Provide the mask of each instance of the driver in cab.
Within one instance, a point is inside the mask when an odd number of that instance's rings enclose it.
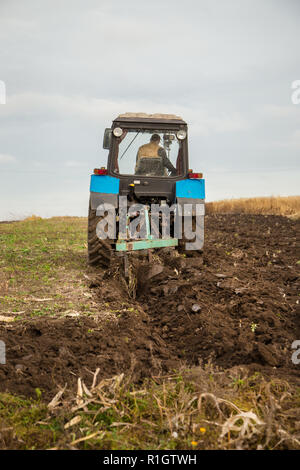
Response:
[[[157,134],[153,134],[151,137],[150,142],[141,146],[138,151],[136,161],[135,174],[145,175],[150,176],[167,176],[166,170],[169,170],[171,176],[176,176],[176,170],[167,156],[165,149],[159,145],[160,143],[160,136]]]

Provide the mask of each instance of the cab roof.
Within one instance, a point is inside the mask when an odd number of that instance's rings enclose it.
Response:
[[[181,117],[173,114],[165,114],[159,113],[151,114],[145,113],[139,112],[141,113],[135,113],[127,112],[119,115],[114,121],[133,122],[153,122],[151,123],[158,122],[171,123],[186,124]]]

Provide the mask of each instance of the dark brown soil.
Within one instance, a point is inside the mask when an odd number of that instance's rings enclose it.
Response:
[[[291,343],[300,337],[299,297],[297,263],[300,257],[296,250],[296,237],[300,222],[277,216],[227,215],[208,215],[206,219],[206,242],[203,257],[177,257],[161,252],[159,261],[164,265],[164,271],[146,282],[144,264],[139,269],[139,286],[136,300],[129,299],[124,285],[114,270],[95,272],[91,287],[99,303],[99,317],[57,318],[46,317],[28,320],[1,328],[1,339],[5,341],[7,349],[7,364],[0,367],[0,390],[28,396],[35,395],[35,388],[42,389],[45,398],[52,398],[60,386],[74,387],[79,376],[90,384],[96,368],[100,368],[99,379],[125,372],[137,383],[145,377],[172,372],[183,364],[188,367],[211,358],[216,365],[227,368],[237,365],[246,365],[252,370],[261,370],[268,376],[277,375],[293,382],[299,381],[299,366],[291,362]]]

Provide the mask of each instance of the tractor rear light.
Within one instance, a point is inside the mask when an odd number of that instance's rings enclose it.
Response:
[[[197,173],[189,172],[188,174],[188,178],[193,179],[202,179],[203,177],[203,173]]]
[[[106,175],[107,173],[107,169],[105,168],[101,168],[99,169],[95,168],[94,170],[94,174],[99,175]]]

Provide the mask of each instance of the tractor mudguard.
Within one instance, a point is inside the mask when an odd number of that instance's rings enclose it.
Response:
[[[185,180],[180,180],[176,182],[176,196],[177,200],[181,198],[194,199],[205,199],[205,179],[183,179]]]
[[[118,207],[119,185],[119,179],[108,175],[91,175],[90,191],[90,195],[91,209],[96,210],[99,205],[106,203],[110,204],[116,208]]]
[[[199,215],[205,215],[205,179],[196,179],[192,180],[187,178],[186,180],[176,181],[176,201],[183,209],[185,204],[193,204],[192,213],[191,215],[196,215],[196,205],[198,206],[197,213]]]

